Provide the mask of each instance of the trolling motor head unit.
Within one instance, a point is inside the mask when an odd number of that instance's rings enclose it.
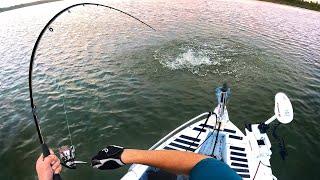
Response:
[[[273,116],[266,121],[262,123],[260,123],[258,127],[261,133],[266,133],[269,127],[269,124],[275,120],[277,119],[280,123],[285,124],[286,124],[290,123],[293,119],[293,108],[289,98],[288,99],[287,95],[281,92],[280,92],[275,95],[275,99],[274,116]]]

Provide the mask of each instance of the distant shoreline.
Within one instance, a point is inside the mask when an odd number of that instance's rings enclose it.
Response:
[[[261,1],[271,2],[273,3],[282,4],[298,7],[302,8],[316,11],[320,11],[320,5],[319,3],[303,1],[301,0],[258,0]]]
[[[283,4],[298,7],[302,8],[316,11],[320,11],[320,5],[319,3],[303,1],[301,0],[257,0],[259,1],[272,2],[270,3]],[[0,13],[3,12],[12,10],[26,7],[31,6],[48,3],[58,1],[64,1],[62,0],[39,0],[39,1],[27,3],[21,4],[3,8],[0,8]]]
[[[63,1],[61,0],[41,0],[39,1],[33,2],[21,4],[8,7],[2,8],[0,8],[0,13],[3,12],[12,10],[26,7],[36,5],[48,3],[58,1]]]

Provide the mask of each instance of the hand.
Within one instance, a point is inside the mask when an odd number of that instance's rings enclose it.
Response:
[[[101,170],[114,169],[118,168],[126,164],[122,162],[121,157],[122,152],[123,154],[124,149],[123,147],[112,145],[111,145],[99,151],[97,155],[92,158],[91,162],[91,166],[92,166]]]
[[[38,175],[38,179],[41,180],[52,180],[53,178],[53,174],[58,174],[61,172],[62,168],[60,161],[56,155],[55,156],[52,150],[50,150],[50,155],[44,158],[42,154],[41,154],[36,163],[36,170]]]

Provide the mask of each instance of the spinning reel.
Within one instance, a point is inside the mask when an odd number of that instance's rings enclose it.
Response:
[[[65,167],[71,169],[76,169],[76,164],[87,164],[87,162],[83,161],[76,161],[75,158],[75,148],[72,144],[71,146],[65,145],[66,146],[62,146],[59,148],[58,149],[61,161],[62,161],[61,164]]]

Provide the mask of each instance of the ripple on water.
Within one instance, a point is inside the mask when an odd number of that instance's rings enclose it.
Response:
[[[210,38],[206,39],[200,39],[191,39],[190,42],[171,42],[158,49],[155,50],[154,57],[165,68],[167,68],[173,71],[177,70],[188,71],[199,76],[205,76],[215,74],[221,76],[227,75],[233,77],[239,80],[245,70],[251,69],[253,71],[257,71],[258,69],[260,59],[259,54],[255,53],[254,50],[239,43],[223,39]]]
[[[258,122],[272,112],[274,94],[278,91],[285,91],[293,101],[295,116],[295,121],[282,131],[288,139],[288,150],[292,155],[286,162],[286,166],[272,157],[276,175],[281,172],[287,172],[283,167],[290,167],[290,172],[281,174],[281,179],[311,179],[317,176],[317,166],[310,166],[317,163],[320,144],[316,141],[319,136],[319,95],[320,73],[319,69],[320,23],[319,13],[275,4],[252,1],[173,1],[159,0],[151,3],[142,1],[134,3],[124,1],[108,2],[125,9],[154,26],[159,31],[151,32],[118,14],[107,11],[80,7],[60,18],[53,24],[54,32],[46,34],[40,44],[34,69],[33,84],[42,129],[49,146],[54,147],[69,143],[62,97],[64,97],[67,115],[78,154],[87,158],[100,147],[112,142],[133,147],[146,148],[172,129],[194,115],[212,108],[214,102],[213,89],[225,80],[231,83],[233,94],[230,104],[230,116],[236,124],[242,126],[245,120]],[[0,67],[0,157],[3,163],[0,164],[0,179],[11,177],[15,179],[34,179],[34,169],[30,166],[40,151],[30,111],[27,79],[29,60],[33,44],[41,28],[53,14],[69,3],[64,1],[59,4],[54,3],[26,8],[0,14],[0,39],[3,43],[0,47],[1,60]],[[82,168],[81,176],[64,170],[64,176],[79,179],[101,179]],[[112,179],[119,179],[122,172],[107,175]],[[303,171],[296,164],[306,165]]]

